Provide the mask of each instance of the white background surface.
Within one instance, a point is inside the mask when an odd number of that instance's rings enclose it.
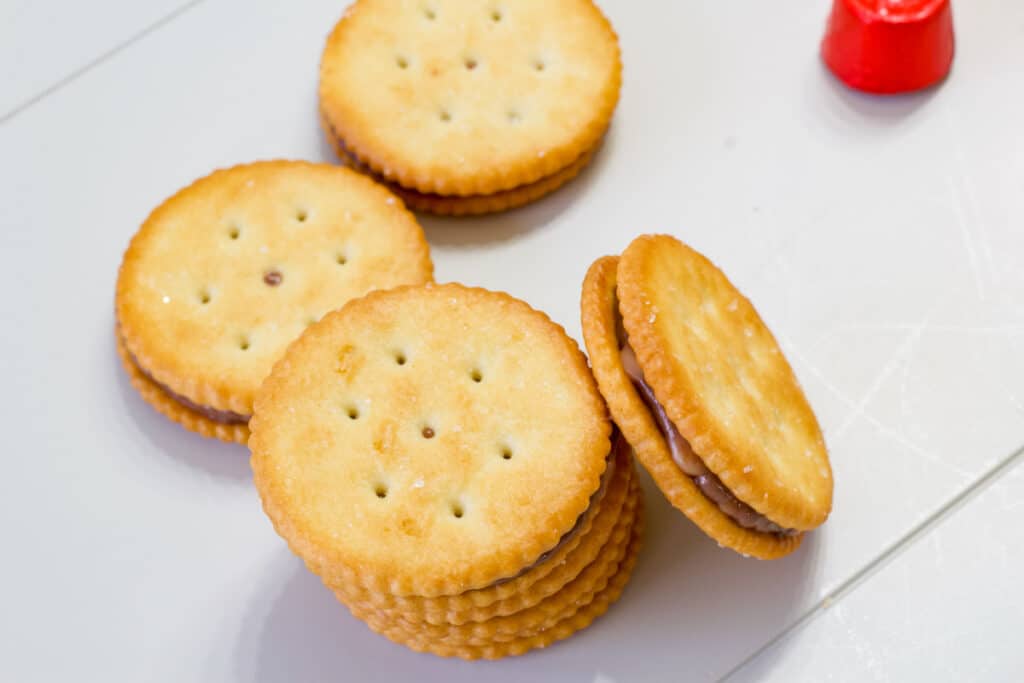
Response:
[[[619,252],[638,232],[671,231],[708,255],[749,295],[782,342],[824,426],[837,480],[834,515],[796,554],[772,564],[743,559],[707,540],[648,485],[650,524],[637,571],[621,601],[590,629],[549,650],[492,664],[446,661],[393,646],[352,618],[287,550],[259,509],[243,448],[203,440],[163,420],[134,394],[120,369],[112,342],[112,295],[120,254],[148,211],[173,191],[217,167],[265,157],[334,160],[315,123],[316,68],[323,39],[342,11],[341,3],[226,0],[76,3],[0,5],[0,241],[5,279],[0,360],[6,462],[0,488],[6,547],[0,594],[0,680],[306,681],[411,678],[456,681],[761,680],[1019,680],[1024,674],[1024,613],[1021,448],[1024,430],[1024,4],[1010,0],[957,2],[958,51],[953,76],[940,89],[881,100],[851,93],[831,79],[816,57],[828,2],[642,3],[608,0],[601,3],[620,34],[626,68],[622,100],[607,142],[591,168],[565,189],[531,207],[486,219],[423,219],[439,278],[510,291],[547,312],[579,339],[578,290],[586,267],[599,255]]]

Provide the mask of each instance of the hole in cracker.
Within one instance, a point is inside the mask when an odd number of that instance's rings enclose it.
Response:
[[[247,351],[250,347],[250,341],[248,337],[242,336],[239,340],[239,346],[240,350]]]
[[[446,110],[440,110],[439,117],[441,121],[446,123],[451,121],[452,117],[450,112]]]
[[[479,383],[481,382],[483,377],[482,372],[478,369],[474,368],[469,375],[474,382]]]
[[[400,351],[395,353],[395,362],[400,366],[405,365],[407,361],[407,356],[402,352]]]
[[[308,217],[308,212],[304,209],[298,209],[296,212],[296,220],[300,222],[305,222]]]
[[[211,300],[211,296],[208,290],[205,289],[200,291],[199,295],[199,299],[200,303],[204,305],[209,303]]]
[[[283,282],[283,274],[276,270],[272,270],[265,273],[263,279],[264,283],[270,286],[275,287],[279,285]]]
[[[386,498],[388,493],[388,489],[386,485],[382,483],[375,484],[374,490],[375,494],[378,498],[382,499]]]
[[[426,8],[424,11],[424,15],[426,19],[432,21],[436,19],[436,11],[431,8]]]
[[[435,431],[432,427],[428,426],[423,426],[421,433],[424,439],[432,439],[435,435]]]
[[[466,57],[464,60],[464,65],[467,70],[474,70],[478,65],[478,60],[473,57]]]
[[[357,406],[352,405],[347,408],[346,413],[348,417],[352,420],[357,420],[360,416],[360,412]]]
[[[237,226],[233,226],[228,230],[228,235],[231,240],[237,240],[240,236],[240,230]]]
[[[404,69],[408,68],[409,64],[408,60],[405,57],[399,56],[396,59],[396,64],[400,69]]]
[[[518,110],[513,109],[509,109],[506,114],[507,120],[511,123],[519,123],[522,119],[522,117]]]
[[[546,67],[546,63],[541,59],[535,59],[532,64],[535,71],[539,72],[544,71]]]
[[[491,11],[490,17],[493,22],[499,22],[503,19],[503,15],[501,11],[497,9]]]
[[[336,263],[340,265],[346,265],[348,261],[347,257],[344,253],[340,253],[336,255]]]
[[[452,515],[456,518],[462,518],[465,513],[464,507],[461,503],[457,501],[453,501],[450,505]]]
[[[508,460],[512,459],[513,455],[512,449],[506,445],[501,447],[500,454],[501,452],[501,456],[504,460]]]

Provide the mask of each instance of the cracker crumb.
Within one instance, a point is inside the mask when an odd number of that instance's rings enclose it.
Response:
[[[254,179],[250,179],[246,181],[245,186],[248,187],[253,187],[255,183]]]
[[[649,316],[648,321],[650,323],[654,323],[657,317],[657,313],[653,313]]]
[[[727,306],[727,310],[730,312],[736,311],[738,307],[738,299],[734,298]]]
[[[418,479],[414,481],[413,486],[415,488],[423,488],[424,486],[424,480],[422,479]]]
[[[388,197],[386,200],[386,204],[391,205],[392,205],[396,202],[395,201],[394,197]]]
[[[165,295],[162,298],[162,302],[165,304],[170,303],[172,297]]]
[[[749,327],[745,327],[747,328],[744,328],[744,332],[745,336],[749,338],[753,336],[753,329]]]
[[[749,473],[753,471],[754,470],[753,466],[749,465],[748,465],[744,467],[742,471],[745,473]]]

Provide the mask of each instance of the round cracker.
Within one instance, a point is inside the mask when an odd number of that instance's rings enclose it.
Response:
[[[754,308],[713,263],[672,236],[646,234],[634,240],[620,257],[617,272],[617,293],[623,324],[648,384],[678,430],[705,464],[737,498],[782,527],[808,531],[823,523],[831,510],[833,484],[829,459],[817,419],[779,345]]]
[[[669,501],[705,533],[722,545],[743,554],[763,559],[773,559],[790,553],[800,545],[802,536],[783,536],[763,533],[741,527],[700,491],[691,477],[685,474],[673,460],[668,446],[656,422],[622,366],[617,330],[619,321],[618,302],[616,295],[616,275],[619,257],[607,256],[599,259],[590,267],[584,280],[581,301],[581,314],[583,335],[593,372],[615,422],[632,447],[636,456],[652,476],[656,484]]]
[[[588,525],[581,528],[578,536],[563,545],[544,562],[511,580],[457,595],[426,598],[415,596],[396,596],[367,589],[357,584],[334,584],[319,567],[311,566],[311,570],[320,575],[328,586],[343,588],[350,602],[372,609],[400,612],[410,619],[435,624],[460,624],[483,621],[521,611],[534,605],[562,589],[596,559],[610,537],[624,510],[631,502],[630,493],[636,485],[635,470],[628,446],[620,455],[608,489]]]
[[[227,424],[215,421],[183,405],[168,394],[164,389],[143,373],[125,349],[120,332],[115,330],[115,344],[119,357],[133,387],[147,403],[161,414],[189,430],[206,437],[215,438],[227,442],[244,444],[248,441],[249,430],[246,424]]]
[[[116,315],[125,346],[133,358],[155,381],[196,404],[251,415],[255,392],[284,348],[312,322],[351,299],[374,289],[431,281],[432,266],[423,230],[397,197],[359,173],[332,165],[287,161],[269,161],[238,166],[213,173],[178,192],[150,214],[128,246],[117,280]]]
[[[391,0],[359,0],[349,8],[328,39],[320,64],[320,104],[326,119],[357,158],[389,181],[428,195],[488,195],[532,183],[561,171],[595,145],[607,128],[619,97],[621,66],[617,36],[606,19],[590,0],[527,0],[507,5],[458,0],[420,4]]]
[[[567,638],[590,625],[593,621],[604,614],[621,595],[632,574],[641,546],[645,518],[641,499],[634,525],[634,529],[626,555],[615,574],[604,589],[571,615],[549,628],[534,635],[480,646],[452,644],[434,641],[419,635],[412,635],[373,615],[365,621],[371,629],[397,643],[419,652],[426,652],[445,657],[457,657],[468,660],[483,659],[499,659],[504,657],[521,655],[533,649],[542,648]]]
[[[371,590],[428,597],[461,593],[518,573],[559,541],[585,510],[598,487],[610,446],[610,421],[579,346],[550,318],[506,294],[448,284],[382,290],[351,302],[308,329],[275,366],[257,397],[250,441],[255,478],[266,512],[296,553],[311,565],[326,568],[336,582],[359,583]]]

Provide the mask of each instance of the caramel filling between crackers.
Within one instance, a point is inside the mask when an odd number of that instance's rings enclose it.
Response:
[[[571,529],[563,534],[554,546],[540,555],[534,562],[524,568],[514,575],[500,579],[490,585],[495,586],[501,585],[517,578],[542,565],[578,535],[587,522],[591,520],[604,497],[616,468],[617,456],[623,448],[628,448],[626,441],[616,429],[612,436],[612,445],[606,459],[606,467],[601,477],[598,489],[592,494],[589,500],[587,509],[579,516]]]
[[[798,535],[799,530],[783,528],[737,498],[705,464],[693,450],[691,445],[680,433],[656,398],[653,391],[645,381],[638,361],[627,341],[621,345],[620,354],[622,365],[654,418],[660,432],[667,443],[673,460],[680,470],[690,478],[705,497],[712,501],[727,516],[739,526],[759,532],[784,536]]]
[[[439,199],[466,200],[487,197],[492,195],[446,195],[421,192],[413,188],[406,187],[389,179],[383,175],[377,172],[355,155],[346,144],[344,140],[336,131],[325,115],[321,112],[321,120],[328,139],[335,147],[342,159],[343,163],[370,177],[390,190],[400,194],[404,192],[406,197],[410,196],[431,199]],[[503,193],[528,187],[533,183],[526,184],[493,193],[499,195]],[[547,179],[543,177],[533,182],[539,183]],[[556,175],[561,171],[555,171]]]
[[[129,351],[122,337],[121,342],[128,357],[134,366],[166,395],[181,406],[210,420],[221,424],[230,425],[247,425],[252,415],[245,415],[229,410],[222,410],[196,403],[186,397],[175,392],[164,384],[156,380],[150,372],[140,364],[134,355]]]

